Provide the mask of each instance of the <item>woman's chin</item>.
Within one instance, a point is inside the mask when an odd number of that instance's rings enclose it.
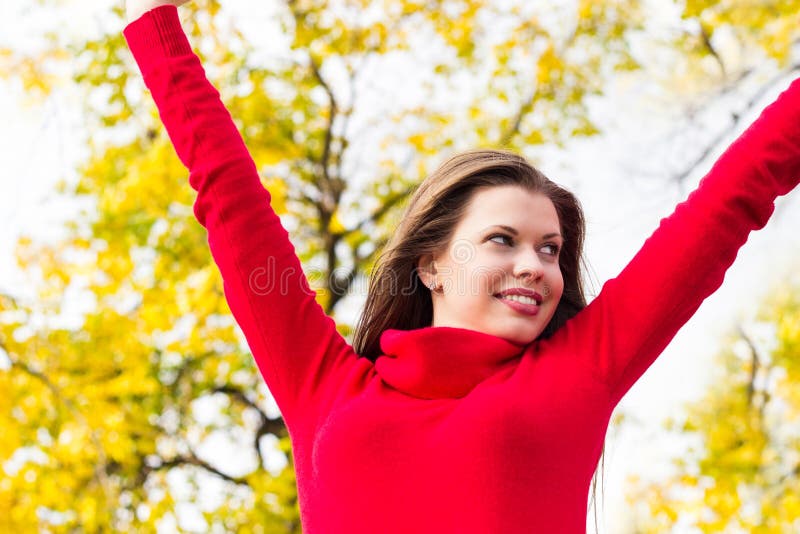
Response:
[[[506,328],[497,331],[494,335],[502,338],[510,342],[520,346],[524,346],[533,342],[541,333],[541,329],[523,328],[514,328],[512,329]]]

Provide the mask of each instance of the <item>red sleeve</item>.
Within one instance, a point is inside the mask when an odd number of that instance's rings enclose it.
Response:
[[[357,359],[352,349],[336,330],[334,322],[317,303],[286,231],[270,205],[270,196],[261,183],[255,165],[216,90],[208,81],[197,56],[193,53],[182,29],[174,6],[165,6],[149,12],[126,28],[124,34],[159,110],[160,115],[180,159],[190,171],[190,184],[198,193],[194,207],[196,218],[207,230],[210,249],[222,275],[226,297],[233,313],[244,333],[262,375],[288,423],[297,415],[304,418],[318,405],[324,392],[323,380],[337,381],[332,376]]]
[[[596,299],[551,338],[553,343],[562,343],[568,353],[587,362],[597,376],[608,384],[615,405],[659,355],[681,327],[694,313],[703,301],[721,285],[724,275],[751,231],[763,227],[774,210],[774,199],[792,190],[800,178],[800,80],[795,80],[725,152],[686,200],[677,206],[673,214],[662,220],[658,228],[619,275],[605,284]]]

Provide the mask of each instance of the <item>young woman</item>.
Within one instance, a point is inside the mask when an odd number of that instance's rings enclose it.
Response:
[[[592,304],[585,306],[579,266],[584,224],[578,201],[513,153],[484,150],[456,155],[420,185],[372,277],[365,310],[351,347],[338,333],[318,304],[241,138],[183,34],[175,7],[187,0],[127,0],[131,22],[124,32],[180,158],[190,170],[190,183],[198,192],[194,212],[207,229],[210,247],[223,276],[227,298],[263,376],[284,415],[292,440],[303,526],[308,533],[504,532],[585,532],[588,490],[613,408],[707,296],[717,288],[749,232],[766,224],[775,198],[792,190],[800,177],[800,82],[793,83],[721,157],[698,187],[659,227],[620,275],[606,283]]]

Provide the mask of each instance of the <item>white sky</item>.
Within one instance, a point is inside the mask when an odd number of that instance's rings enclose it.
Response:
[[[626,507],[622,499],[624,476],[635,472],[645,477],[662,475],[669,469],[669,455],[680,452],[680,445],[664,439],[660,426],[665,417],[676,413],[684,402],[700,397],[713,365],[711,359],[719,343],[739,319],[751,317],[764,294],[796,269],[800,247],[800,195],[795,193],[779,201],[776,215],[764,230],[753,235],[741,252],[721,289],[707,301],[620,405],[629,421],[617,432],[611,431],[606,456],[605,510],[600,514],[608,532],[621,532]],[[621,83],[594,109],[606,134],[595,139],[574,143],[567,154],[555,153],[540,165],[547,175],[573,185],[586,210],[589,228],[587,255],[601,284],[618,272],[683,195],[655,179],[638,177],[638,171],[653,170],[651,161],[666,160],[659,144],[674,123],[669,110],[656,107],[654,102],[639,98],[648,90],[645,84],[627,85]],[[59,179],[71,178],[82,153],[72,132],[80,126],[80,117],[67,88],[42,106],[29,106],[20,87],[2,83],[0,87],[0,161],[4,170],[0,183],[0,291],[18,293],[25,290],[23,278],[15,271],[11,257],[14,240],[24,231],[45,239],[59,235],[59,223],[69,212],[68,204],[56,200],[52,188]],[[0,5],[0,37],[12,31],[8,16],[23,0],[7,0]],[[725,124],[729,116],[721,108],[715,127]],[[784,85],[761,103],[760,110]],[[711,158],[702,165],[703,172],[711,166]],[[86,11],[91,3],[81,3]],[[717,131],[707,131],[708,138]]]

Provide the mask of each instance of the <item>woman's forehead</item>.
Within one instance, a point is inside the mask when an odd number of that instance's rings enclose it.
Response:
[[[512,228],[519,232],[529,229],[539,232],[559,233],[559,222],[557,213],[551,200],[542,193],[528,190],[518,186],[497,186],[479,190],[473,195],[463,218],[460,222],[459,227],[475,232],[485,230],[498,225]]]

